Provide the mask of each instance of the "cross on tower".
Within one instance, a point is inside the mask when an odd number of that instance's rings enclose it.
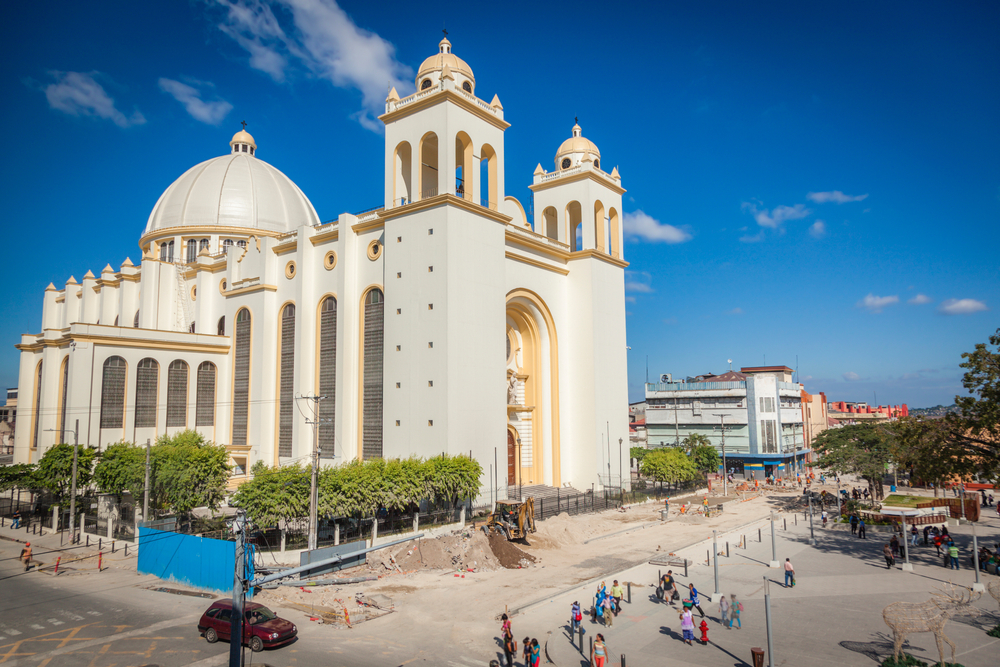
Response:
[[[245,121],[240,121],[243,127],[244,132],[247,125],[247,122]]]
[[[578,117],[574,117],[575,124],[578,124]]]
[[[447,29],[443,29],[442,31],[446,39],[448,33]]]

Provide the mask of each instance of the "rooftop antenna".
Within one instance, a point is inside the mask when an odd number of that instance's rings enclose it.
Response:
[[[800,377],[799,368],[798,355],[796,355],[796,367],[795,374],[796,378],[793,382],[798,382],[802,379]]]
[[[727,360],[729,365],[729,370],[732,371],[732,360],[731,358]]]
[[[646,355],[646,383],[648,383],[648,355]]]

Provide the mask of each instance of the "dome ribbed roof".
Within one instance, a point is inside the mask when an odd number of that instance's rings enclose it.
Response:
[[[467,77],[474,83],[475,79],[473,72],[466,62],[451,53],[451,43],[447,38],[443,38],[439,44],[439,52],[423,61],[418,71],[416,79],[416,84],[419,90],[421,79],[428,73],[441,71],[447,63],[450,70],[461,73]]]
[[[319,219],[311,203],[299,188],[282,172],[248,153],[240,152],[214,158],[201,163],[188,170],[166,189],[157,202],[149,217],[144,234],[174,227],[242,227],[250,231],[257,229],[281,233],[291,231],[302,225],[318,225]]]
[[[599,158],[600,152],[596,145],[591,141],[582,136],[582,131],[579,125],[575,124],[573,128],[573,136],[563,142],[557,151],[556,158],[576,153],[589,153]]]

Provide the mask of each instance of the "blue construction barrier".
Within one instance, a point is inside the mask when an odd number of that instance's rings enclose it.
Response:
[[[222,592],[231,591],[234,583],[235,561],[235,542],[181,534],[140,527],[139,536],[138,573],[151,574],[159,578],[207,590]]]

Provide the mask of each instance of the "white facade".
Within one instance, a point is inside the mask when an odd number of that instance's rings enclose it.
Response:
[[[532,186],[538,214],[530,221],[516,198],[504,196],[504,112],[496,95],[490,104],[475,96],[475,75],[443,39],[438,53],[425,61],[417,76],[417,93],[401,100],[393,89],[386,102],[385,202],[378,210],[321,223],[308,199],[284,174],[259,159],[255,140],[244,130],[232,137],[229,154],[203,162],[182,175],[159,199],[140,238],[141,264],[125,263],[45,291],[41,333],[22,336],[19,385],[22,403],[14,459],[34,462],[52,444],[71,439],[45,430],[80,428],[80,443],[100,447],[122,439],[140,442],[190,427],[227,446],[243,472],[259,460],[271,465],[308,460],[318,439],[322,461],[471,453],[484,468],[484,494],[492,486],[491,465],[499,488],[511,483],[587,486],[623,465],[612,442],[628,439],[624,290],[621,226],[621,178],[600,169],[599,152],[577,126],[558,152],[553,173],[537,168]]]

